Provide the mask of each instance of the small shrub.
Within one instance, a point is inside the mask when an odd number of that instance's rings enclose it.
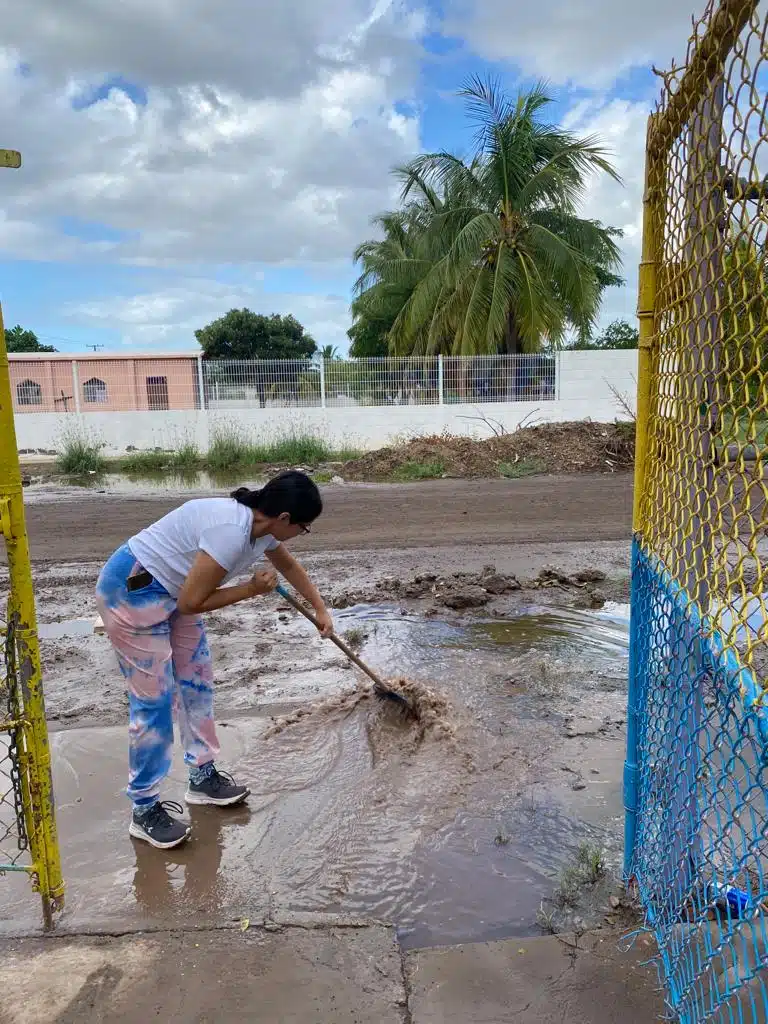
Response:
[[[62,449],[57,458],[57,467],[62,473],[73,476],[104,473],[108,467],[108,462],[102,454],[103,444],[93,440],[84,435],[72,432],[64,435],[62,439]]]
[[[446,470],[444,461],[440,459],[436,459],[428,462],[406,462],[397,469],[394,475],[396,480],[404,482],[439,478],[445,474]]]

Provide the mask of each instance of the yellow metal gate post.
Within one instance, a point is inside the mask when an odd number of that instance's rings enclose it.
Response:
[[[27,839],[32,862],[28,866],[0,865],[0,870],[25,870],[30,874],[42,900],[45,927],[51,928],[54,912],[62,908],[64,891],[56,829],[50,755],[46,723],[32,575],[25,523],[21,473],[17,449],[10,377],[2,313],[0,308],[0,532],[4,537],[8,560],[9,580],[6,644],[6,664],[12,668],[7,679],[9,718],[4,722],[0,716],[0,731],[11,736],[18,775],[15,785],[18,802],[14,812],[23,820],[18,822],[18,833]],[[0,167],[19,167],[22,159],[16,151],[0,150]]]

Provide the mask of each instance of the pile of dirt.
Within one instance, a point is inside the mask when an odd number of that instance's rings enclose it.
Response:
[[[634,463],[635,431],[633,423],[604,424],[581,421],[568,423],[547,424],[518,429],[514,432],[480,440],[447,434],[417,437],[398,445],[371,452],[346,464],[343,475],[350,480],[391,479],[410,465],[436,467],[435,475],[451,477],[491,477],[501,475],[608,473],[631,469]]]
[[[448,575],[418,574],[408,578],[384,577],[371,587],[359,589],[343,589],[333,594],[332,607],[339,609],[384,601],[427,600],[438,606],[454,610],[462,610],[484,607],[496,598],[517,592],[557,587],[566,590],[581,590],[584,594],[586,606],[600,608],[605,602],[605,594],[595,586],[606,581],[606,574],[600,570],[588,568],[570,575],[555,566],[545,566],[534,579],[519,580],[515,575],[499,573],[495,565],[489,564],[479,572],[458,572]]]

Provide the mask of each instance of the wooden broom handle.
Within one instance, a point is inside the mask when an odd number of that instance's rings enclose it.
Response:
[[[328,637],[344,654],[374,682],[379,689],[384,690],[389,689],[384,681],[354,653],[350,647],[335,633],[331,633]],[[311,622],[316,628],[320,629],[318,619],[297,599],[290,594],[282,585],[277,585],[276,592],[295,609]]]

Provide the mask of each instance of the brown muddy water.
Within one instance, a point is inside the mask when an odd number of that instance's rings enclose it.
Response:
[[[207,921],[318,920],[321,914],[393,922],[406,948],[535,933],[539,908],[551,895],[560,873],[585,842],[603,849],[608,867],[618,867],[622,829],[621,786],[628,643],[627,608],[610,605],[601,613],[529,606],[503,621],[428,619],[390,605],[352,607],[336,614],[338,631],[354,631],[365,658],[390,677],[405,677],[426,696],[428,727],[410,724],[379,702],[338,661],[319,687],[310,671],[275,704],[273,687],[247,703],[227,689],[220,702],[222,765],[251,784],[250,805],[228,812],[207,808],[192,809],[193,839],[184,849],[163,853],[127,839],[128,809],[124,796],[124,726],[63,729],[52,736],[59,823],[69,900],[60,926],[172,927]],[[0,880],[0,929],[9,930],[34,916],[33,899],[17,878]],[[43,645],[70,636],[77,645],[96,643],[90,618],[79,618],[42,627]],[[588,922],[603,915],[599,894],[586,893],[576,912]],[[177,759],[165,798],[180,799],[184,788],[184,765]],[[289,638],[306,631],[301,621],[283,617],[278,628]],[[225,648],[231,637],[221,635],[215,644]]]

